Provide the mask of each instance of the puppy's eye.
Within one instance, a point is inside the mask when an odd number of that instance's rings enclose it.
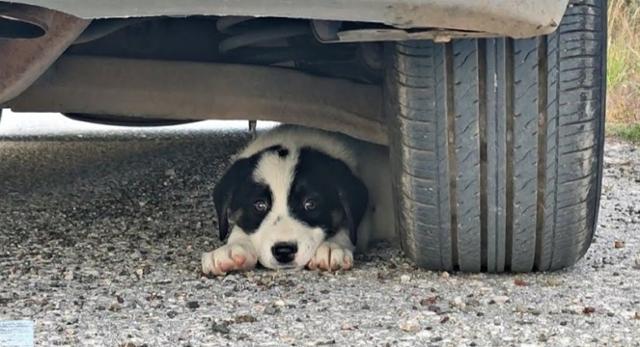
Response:
[[[311,211],[316,209],[317,208],[317,204],[315,200],[313,199],[306,199],[303,205],[305,210],[307,211]]]
[[[259,212],[265,212],[267,211],[269,207],[268,203],[264,200],[258,200],[254,202],[254,208]]]

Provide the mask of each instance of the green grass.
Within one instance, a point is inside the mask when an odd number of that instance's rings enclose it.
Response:
[[[631,80],[640,73],[640,59],[633,51],[629,49],[620,42],[612,42],[609,48],[607,82],[610,87],[614,89],[621,87]]]
[[[609,0],[608,16],[609,34],[608,40],[607,93],[607,122],[613,125],[610,127],[626,131],[624,125],[640,124],[640,0]]]
[[[640,123],[630,124],[611,123],[606,125],[606,131],[608,135],[638,144],[640,144]]]

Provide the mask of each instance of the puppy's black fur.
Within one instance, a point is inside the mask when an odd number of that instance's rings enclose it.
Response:
[[[335,235],[342,228],[347,228],[351,240],[354,245],[357,240],[357,229],[366,211],[368,200],[368,192],[361,180],[356,177],[345,163],[321,152],[305,146],[300,152],[291,189],[288,199],[288,205],[293,216],[310,226],[323,228],[328,237]],[[317,204],[317,208],[312,211],[305,211],[304,206],[304,201],[311,197]]]

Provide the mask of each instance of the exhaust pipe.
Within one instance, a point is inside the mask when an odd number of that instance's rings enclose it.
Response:
[[[90,20],[83,19],[60,12],[39,7],[12,3],[0,2],[0,105],[19,95],[42,75],[51,64],[73,43],[89,24]]]

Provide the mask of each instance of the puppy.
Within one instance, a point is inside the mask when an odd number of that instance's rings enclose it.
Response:
[[[386,148],[356,140],[345,135],[297,126],[280,126],[261,135],[240,152],[214,189],[214,201],[218,218],[219,237],[227,244],[202,256],[202,271],[206,274],[223,275],[231,271],[250,270],[258,263],[269,269],[299,269],[304,268],[326,270],[351,269],[354,249],[363,250],[374,240],[395,241],[393,210],[388,152]]]

